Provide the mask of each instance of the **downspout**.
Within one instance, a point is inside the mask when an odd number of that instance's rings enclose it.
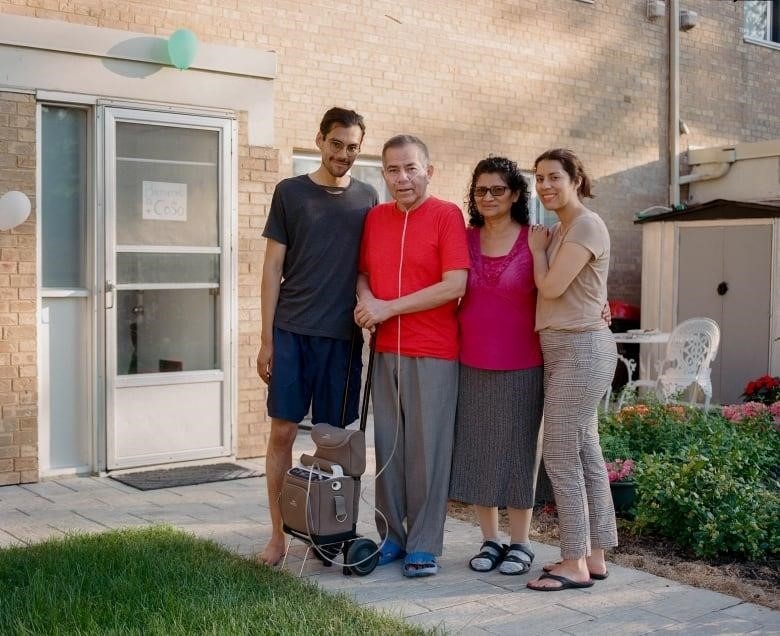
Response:
[[[679,109],[679,0],[668,0],[669,54],[669,99],[668,116],[669,171],[669,205],[673,208],[680,205],[680,176]]]

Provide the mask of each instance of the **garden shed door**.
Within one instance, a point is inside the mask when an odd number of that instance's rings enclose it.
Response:
[[[677,323],[692,317],[705,316],[717,321],[721,329],[720,348],[712,368],[713,402],[724,404],[738,402],[745,385],[750,380],[767,373],[769,366],[770,317],[772,292],[771,283],[773,226],[771,220],[762,219],[753,221],[742,220],[737,223],[709,221],[679,223]]]

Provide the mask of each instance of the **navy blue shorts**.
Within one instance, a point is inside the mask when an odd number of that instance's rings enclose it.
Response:
[[[268,390],[267,408],[270,417],[300,423],[312,407],[312,424],[325,422],[335,426],[347,425],[358,419],[362,362],[362,333],[357,332],[352,358],[346,416],[342,424],[343,401],[352,345],[351,341],[325,337],[301,335],[274,327],[273,340],[272,374]]]

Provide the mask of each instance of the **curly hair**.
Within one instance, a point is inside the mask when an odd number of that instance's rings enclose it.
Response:
[[[592,191],[592,185],[590,177],[585,171],[583,163],[572,150],[564,148],[556,148],[547,151],[538,156],[534,162],[534,173],[540,161],[558,161],[574,183],[578,177],[582,180],[577,190],[579,198],[594,198]]]
[[[516,163],[509,158],[490,156],[478,162],[473,172],[468,194],[467,206],[469,218],[469,225],[476,227],[483,227],[485,222],[483,215],[478,211],[474,192],[478,178],[483,174],[496,174],[500,176],[509,188],[512,194],[519,193],[519,197],[511,206],[510,215],[513,220],[522,225],[527,225],[529,221],[529,211],[528,207],[529,193],[529,188],[527,183]]]

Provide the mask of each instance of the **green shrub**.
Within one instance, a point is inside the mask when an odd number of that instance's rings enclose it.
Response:
[[[780,496],[777,483],[768,488],[754,479],[752,469],[742,474],[746,464],[739,452],[718,455],[715,462],[711,456],[702,454],[699,448],[691,448],[687,453],[675,456],[669,455],[647,456],[637,473],[638,504],[636,510],[636,522],[638,530],[649,530],[667,537],[701,557],[728,555],[757,559],[780,552],[780,532],[777,520],[780,516]]]
[[[780,552],[780,496],[779,483],[780,434],[769,413],[732,423],[723,417],[719,408],[708,410],[651,403],[631,405],[616,413],[602,414],[599,425],[603,453],[607,460],[629,458],[637,461],[636,529],[651,531],[665,536],[702,557],[728,555],[758,558]]]

